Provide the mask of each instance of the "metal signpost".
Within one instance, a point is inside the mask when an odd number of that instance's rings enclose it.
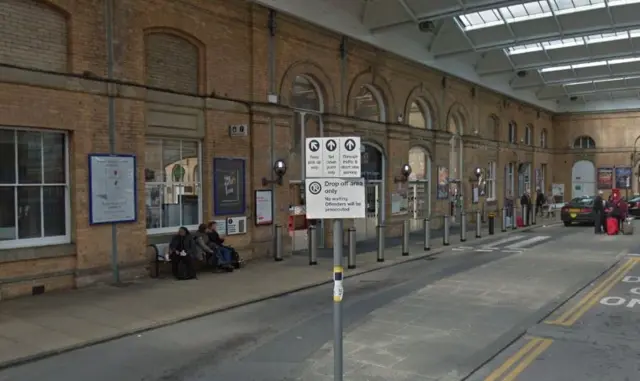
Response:
[[[305,145],[305,193],[306,215],[307,219],[333,219],[333,277],[334,281],[333,300],[334,340],[334,381],[343,381],[343,352],[342,301],[344,293],[343,284],[343,219],[365,218],[366,214],[365,189],[365,181],[361,174],[361,144],[360,137],[325,137],[321,138],[306,138]]]

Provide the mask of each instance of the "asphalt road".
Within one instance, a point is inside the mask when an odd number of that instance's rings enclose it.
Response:
[[[302,363],[332,337],[332,305],[331,286],[323,286],[275,299],[189,321],[137,335],[82,349],[0,371],[0,381],[194,381],[198,380],[215,381],[276,381],[295,380]],[[448,252],[429,260],[418,260],[345,280],[344,324],[347,330],[366,320],[369,313],[438,280],[481,266],[516,253],[501,250],[482,252],[469,250]],[[569,234],[566,228],[555,227],[538,229],[524,234],[549,236],[544,242]],[[567,228],[575,231],[587,228]],[[492,243],[486,240],[483,245]]]

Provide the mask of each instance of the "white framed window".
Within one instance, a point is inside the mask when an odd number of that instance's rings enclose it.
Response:
[[[515,170],[515,163],[508,163],[505,167],[505,197],[515,197],[515,192],[514,185],[515,178],[514,174]]]
[[[517,142],[517,126],[515,122],[510,122],[508,126],[508,142],[514,144],[518,143]]]
[[[67,133],[47,130],[10,128],[0,127],[0,249],[61,244],[70,243],[70,214],[68,138]]]
[[[540,147],[543,148],[547,148],[547,131],[546,129],[542,129],[540,136]]]
[[[488,170],[486,182],[487,200],[496,200],[496,162],[488,162]]]
[[[532,127],[528,125],[528,126],[525,127],[525,129],[524,144],[528,146],[532,145],[532,140],[533,142],[532,135]]]
[[[201,145],[199,141],[194,140],[162,138],[147,138],[145,153],[145,192],[146,226],[149,234],[158,234],[175,232],[180,226],[184,226],[191,230],[196,228],[202,220],[201,174]]]

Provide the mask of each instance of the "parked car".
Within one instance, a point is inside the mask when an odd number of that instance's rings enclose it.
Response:
[[[594,196],[583,196],[572,199],[561,208],[561,219],[565,226],[569,226],[573,223],[593,224],[595,218],[593,210],[594,200]]]
[[[636,218],[640,217],[640,196],[633,196],[627,201],[628,205],[628,210],[629,216]]]

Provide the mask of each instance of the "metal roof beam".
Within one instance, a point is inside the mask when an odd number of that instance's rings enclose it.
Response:
[[[640,86],[635,86],[631,87],[624,87],[608,89],[599,89],[580,92],[568,92],[568,96],[570,97],[574,96],[578,97],[587,95],[605,93],[613,93],[627,91],[636,91],[636,90],[640,91]],[[538,96],[540,100],[546,100],[557,99],[563,96],[559,95]]]
[[[623,74],[617,74],[613,75],[609,74],[605,75],[584,77],[577,77],[567,78],[562,80],[550,81],[545,81],[543,78],[541,83],[527,84],[512,86],[513,90],[521,90],[530,89],[542,86],[547,86],[564,85],[572,83],[593,81],[615,79],[615,78],[636,77],[640,76],[640,70],[636,72],[631,72]]]
[[[436,11],[424,14],[416,15],[417,22],[428,21],[435,21],[443,19],[458,17],[464,14],[484,11],[517,4],[521,4],[523,0],[505,0],[501,1],[497,1],[490,4],[478,5],[469,6],[458,2],[458,6],[450,8],[440,11]],[[413,20],[409,20],[405,21],[401,21],[369,29],[371,33],[378,33],[410,24],[416,22]]]
[[[563,35],[542,35],[526,38],[518,39],[514,39],[504,42],[499,42],[492,44],[482,44],[476,46],[476,51],[480,53],[498,50],[503,50],[515,45],[522,45],[540,43],[555,40],[562,38],[572,38],[585,37],[591,35],[603,33],[611,33],[613,28],[610,25],[605,28],[596,28],[586,31],[583,30],[579,32],[567,32],[565,31]],[[436,58],[445,58],[467,54],[471,52],[469,49],[452,52],[444,53],[436,56]],[[618,26],[617,29],[636,29],[640,28],[640,22],[636,23],[628,24],[622,27]]]

